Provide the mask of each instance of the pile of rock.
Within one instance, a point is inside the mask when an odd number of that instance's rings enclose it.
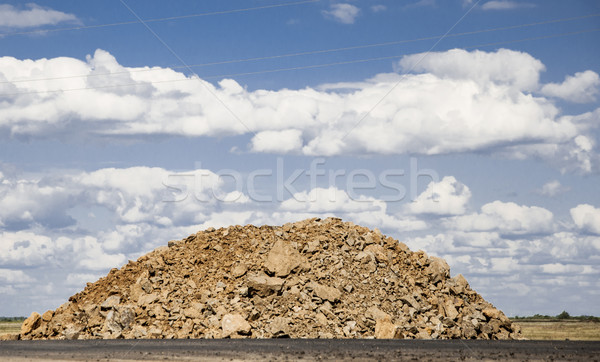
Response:
[[[205,230],[180,241],[173,241],[110,273],[72,297],[55,311],[48,311],[42,315],[34,313],[23,323],[19,339],[164,338],[267,338],[280,337],[303,338],[393,338],[443,339],[456,338],[501,339],[521,338],[518,329],[507,317],[471,289],[462,274],[451,278],[448,264],[442,259],[428,256],[422,251],[412,252],[403,244],[378,232],[333,218],[323,220],[316,218],[277,227],[248,225]]]

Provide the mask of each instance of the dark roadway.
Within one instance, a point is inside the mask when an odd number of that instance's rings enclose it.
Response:
[[[252,360],[401,360],[462,360],[473,361],[491,360],[546,361],[551,360],[600,361],[600,342],[562,341],[466,341],[459,340],[443,341],[403,340],[331,340],[273,339],[267,340],[226,339],[222,340],[107,340],[69,341],[0,341],[0,361],[78,360],[201,360],[205,361]]]

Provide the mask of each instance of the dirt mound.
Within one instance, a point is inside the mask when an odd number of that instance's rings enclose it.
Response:
[[[281,337],[304,338],[399,338],[440,339],[457,338],[502,339],[520,338],[519,332],[507,317],[471,289],[462,274],[451,278],[448,264],[442,259],[428,256],[422,251],[412,252],[403,244],[378,232],[333,218],[323,220],[316,218],[277,227],[233,226],[216,230],[211,228],[179,241],[172,241],[110,273],[72,297],[56,310],[41,314],[33,313],[23,324],[20,339],[170,338],[262,338]]]

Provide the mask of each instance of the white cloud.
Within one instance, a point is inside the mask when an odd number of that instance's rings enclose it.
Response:
[[[536,190],[539,194],[550,197],[553,197],[558,195],[569,191],[571,187],[565,186],[564,186],[557,180],[552,180],[543,185],[539,190]]]
[[[75,15],[43,7],[30,3],[25,5],[27,9],[19,9],[9,4],[0,4],[0,27],[7,27],[20,28],[35,27],[47,25],[53,25],[64,22],[79,22]]]
[[[488,52],[477,50],[471,52],[461,49],[454,49],[444,52],[415,54],[403,57],[398,63],[399,70],[406,72],[427,72],[442,78],[446,78],[458,80],[474,81],[483,86],[491,84],[506,85],[517,90],[537,90],[540,72],[545,70],[543,63],[526,53],[505,49],[500,49],[495,52]]]
[[[541,90],[541,94],[551,97],[555,97],[576,103],[587,103],[594,102],[600,91],[600,76],[594,71],[589,70],[584,72],[579,72],[572,76],[567,76],[563,82],[559,84],[555,83],[549,83],[544,85]]]
[[[595,234],[600,234],[600,209],[588,204],[581,204],[576,207],[571,209],[570,212],[572,218],[578,228]]]
[[[595,151],[582,149],[582,139],[594,144],[593,130],[597,129],[600,111],[577,116],[562,116],[558,107],[549,99],[532,95],[530,91],[539,88],[538,79],[545,66],[538,60],[525,53],[502,49],[494,52],[454,50],[426,55],[409,55],[399,62],[399,69],[426,73],[401,75],[395,73],[381,74],[362,82],[327,85],[315,88],[249,91],[233,80],[225,79],[214,85],[165,68],[129,68],[121,66],[110,53],[99,50],[85,61],[69,58],[22,60],[0,56],[0,78],[9,79],[5,86],[20,92],[39,92],[32,94],[0,94],[4,101],[3,116],[0,120],[0,137],[10,138],[79,139],[157,135],[193,137],[219,137],[254,133],[249,149],[256,152],[292,153],[310,155],[393,154],[444,154],[462,152],[491,152],[512,157],[539,157],[550,162],[565,159],[564,164],[589,172],[597,168]],[[25,82],[30,79],[59,77],[67,72],[71,74],[96,75],[87,77]],[[104,87],[82,91],[43,93],[48,90],[82,88]],[[242,123],[224,107],[221,101],[233,110]],[[97,75],[107,71],[119,73],[111,76]],[[113,84],[128,84],[128,87],[106,87]]]
[[[324,10],[323,13],[324,15],[337,21],[344,24],[353,24],[360,13],[360,9],[352,4],[342,3],[332,4],[331,3],[330,10]]]
[[[21,270],[16,270],[0,268],[0,284],[14,284],[29,283],[35,280]]]
[[[375,13],[383,12],[387,10],[387,6],[380,4],[376,5],[374,5],[370,7],[370,10]]]
[[[438,182],[431,182],[423,192],[412,202],[406,206],[406,211],[413,214],[457,215],[463,214],[471,197],[471,193],[468,187],[459,182],[453,176],[447,176]]]
[[[551,233],[553,230],[553,215],[550,211],[540,207],[534,206],[524,206],[509,202],[494,201],[494,202],[486,204],[481,207],[481,212],[467,215],[460,216],[447,220],[446,225],[451,228],[455,228],[462,231],[497,231],[503,234],[524,234]]]
[[[288,129],[290,130],[274,131],[263,131],[254,136],[251,142],[252,144],[251,149],[256,152],[279,153],[288,153],[300,150],[303,144],[302,135],[302,131],[295,129]]]
[[[481,7],[484,10],[510,10],[520,8],[531,8],[536,6],[530,3],[513,1],[507,0],[492,0],[483,4]]]

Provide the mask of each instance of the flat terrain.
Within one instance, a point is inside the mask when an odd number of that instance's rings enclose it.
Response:
[[[10,333],[19,333],[21,328],[22,322],[23,321],[14,322],[10,321],[12,322],[0,322],[0,336],[1,334]]]
[[[591,340],[600,341],[600,322],[590,322],[574,320],[561,320],[557,321],[531,320],[524,321],[518,320],[513,320],[513,322],[521,326],[524,337],[533,340],[563,340],[567,339],[572,340]]]
[[[551,360],[574,361],[579,360],[600,361],[600,342],[564,341],[491,341],[461,340],[433,341],[411,340],[316,340],[298,339],[238,340],[222,339],[220,340],[99,340],[77,341],[10,341],[0,342],[0,360],[9,361],[69,360],[73,361],[86,360],[201,360],[213,361],[250,360],[352,360],[356,361],[377,360],[463,360],[472,361],[491,360],[514,361],[538,361]]]

